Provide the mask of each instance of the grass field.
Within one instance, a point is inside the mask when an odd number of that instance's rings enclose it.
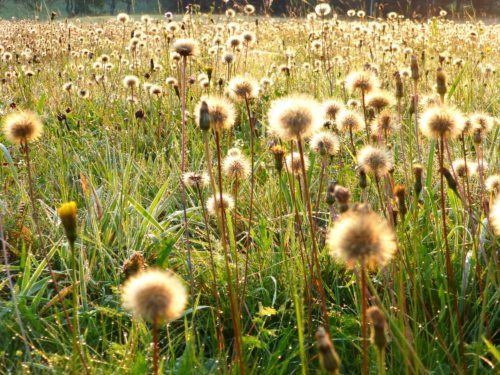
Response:
[[[305,19],[275,19],[232,13],[213,22],[205,15],[166,18],[107,18],[45,22],[0,20],[1,204],[0,373],[109,374],[167,373],[172,374],[496,374],[499,364],[499,264],[500,178],[498,169],[499,37],[499,25],[475,21],[455,23],[442,14],[423,22],[392,15],[373,21],[360,14],[333,16],[321,5]]]

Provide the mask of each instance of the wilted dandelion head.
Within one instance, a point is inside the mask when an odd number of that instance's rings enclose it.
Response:
[[[454,109],[444,105],[439,106],[435,106],[427,109],[422,116],[420,123],[420,127],[423,134],[430,139],[452,139],[460,135],[464,127],[464,119],[460,113]]]
[[[206,205],[208,213],[213,216],[218,216],[221,210],[221,203],[220,196],[219,192],[215,192],[215,197],[213,195],[207,200]],[[234,209],[234,201],[231,195],[224,193],[222,195],[222,207],[225,211]]]
[[[151,321],[158,319],[169,321],[176,319],[181,316],[185,308],[187,297],[186,289],[178,277],[172,273],[159,270],[148,270],[139,273],[128,279],[123,286],[122,293],[122,299],[124,308],[130,311],[134,314]]]
[[[372,306],[366,310],[368,319],[371,324],[371,340],[372,344],[376,346],[380,350],[384,348],[387,344],[386,329],[387,325],[385,317],[382,311],[376,306]]]
[[[224,175],[228,178],[232,180],[247,178],[250,173],[250,164],[246,158],[240,153],[236,155],[228,155],[223,161],[222,167]]]
[[[367,71],[357,71],[349,74],[346,79],[346,85],[351,92],[359,90],[365,93],[369,93],[377,88],[378,88],[379,84],[377,79],[375,75],[371,72]]]
[[[296,140],[309,137],[312,133],[321,128],[323,118],[321,114],[321,107],[313,98],[303,95],[297,95],[293,96],[289,96],[277,99],[272,102],[268,113],[268,119],[270,132],[275,135],[284,140]]]
[[[454,161],[453,161],[452,165],[455,172],[457,176],[463,178],[472,176],[476,171],[475,165],[471,163],[471,161],[466,162],[464,159],[459,159]]]
[[[326,118],[330,120],[336,120],[336,118],[339,112],[343,109],[344,109],[344,105],[340,102],[335,100],[328,100],[322,103],[322,104],[325,117]]]
[[[38,115],[30,111],[18,111],[10,113],[4,120],[3,129],[5,137],[11,142],[17,144],[24,144],[35,141],[42,135],[43,129],[42,123]]]
[[[496,196],[500,194],[500,175],[491,175],[486,179],[485,183],[485,187],[488,192],[494,196]]]
[[[490,222],[495,234],[500,237],[500,197],[497,197],[494,202],[491,208],[490,213]]]
[[[189,57],[194,56],[197,54],[198,50],[198,44],[194,39],[188,38],[180,38],[175,41],[173,45],[173,50],[181,56],[184,57]]]
[[[300,156],[300,153],[297,152],[293,152],[288,154],[285,158],[285,165],[288,171],[293,174],[296,175],[301,175],[302,173],[302,168]],[[304,163],[306,171],[308,170],[309,166],[309,160],[307,156],[304,156]]]
[[[138,87],[140,82],[138,77],[134,75],[126,75],[123,80],[123,84],[125,88],[133,88],[131,89]]]
[[[393,157],[391,153],[384,148],[378,147],[374,147],[369,145],[362,148],[359,152],[357,157],[358,161],[358,165],[365,173],[373,175],[377,177],[382,177],[386,175],[393,167]]]
[[[233,78],[229,83],[228,90],[229,96],[235,100],[241,100],[257,98],[259,93],[259,87],[258,83],[255,79],[247,77],[240,76]]]
[[[369,268],[386,265],[390,260],[397,249],[396,238],[394,232],[386,220],[374,212],[366,206],[355,206],[343,214],[327,235],[327,245],[331,255],[335,258],[345,262],[350,269],[358,262],[362,263]]]
[[[224,97],[214,96],[210,96],[206,97],[202,97],[195,108],[195,120],[198,126],[200,126],[202,114],[199,114],[204,102],[208,111],[208,119],[211,127],[216,131],[220,131],[233,127],[235,120],[235,111],[233,103]]]
[[[339,131],[344,132],[350,132],[348,131],[356,132],[361,130],[363,125],[363,119],[356,113],[352,111],[346,110],[341,110],[337,116],[336,124]]]
[[[395,102],[394,97],[389,93],[380,89],[369,94],[366,98],[366,103],[367,107],[374,108],[376,111],[380,111],[385,108],[392,106]]]
[[[310,141],[310,145],[313,150],[317,153],[321,155],[334,155],[338,152],[339,148],[339,141],[336,135],[329,131],[321,131],[312,135]]]
[[[183,183],[187,186],[194,188],[198,188],[200,189],[205,187],[208,185],[209,179],[208,175],[205,173],[186,172],[183,176]]]

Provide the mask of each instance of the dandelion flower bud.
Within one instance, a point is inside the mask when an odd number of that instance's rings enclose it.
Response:
[[[314,134],[311,138],[310,143],[311,147],[314,151],[322,156],[330,155],[334,155],[338,152],[339,148],[339,141],[335,134],[331,132],[327,131],[322,131]]]
[[[194,56],[197,54],[198,50],[198,44],[194,39],[188,38],[182,39],[182,38],[176,40],[173,46],[173,50],[181,56],[184,57],[189,57]]]
[[[442,68],[438,68],[436,74],[436,92],[443,98],[447,91],[446,82],[446,75],[443,69]]]
[[[391,153],[387,150],[385,148],[375,147],[368,145],[361,149],[357,158],[359,167],[368,174],[372,174],[379,178],[387,175],[393,166],[393,158]]]
[[[141,317],[147,320],[153,321],[159,319],[169,321],[179,318],[182,314],[185,308],[187,297],[186,289],[178,277],[173,273],[160,270],[149,270],[139,273],[132,277],[123,285],[122,298],[124,308]]]
[[[3,130],[6,139],[15,144],[26,144],[37,140],[42,135],[43,127],[41,120],[34,112],[28,111],[20,111],[16,112],[12,112],[4,119]]]
[[[57,211],[64,228],[66,236],[71,245],[73,245],[77,238],[77,207],[76,202],[72,201],[73,202],[64,203],[59,207]]]
[[[338,203],[339,207],[339,211],[342,213],[346,212],[349,208],[350,202],[350,193],[348,189],[342,186],[338,185],[336,185],[334,189],[334,193],[333,194],[335,199]]]
[[[250,164],[246,158],[240,153],[239,155],[228,155],[223,161],[222,167],[224,175],[228,178],[232,180],[238,180],[246,178],[250,173]]]
[[[313,99],[304,95],[298,95],[296,96],[289,96],[275,100],[271,104],[268,114],[269,127],[271,133],[286,141],[307,138],[313,133],[321,128],[323,123],[323,118],[321,115],[321,106]]]
[[[384,350],[387,344],[386,327],[387,325],[385,317],[382,311],[376,306],[372,306],[366,310],[368,319],[371,324],[371,340],[372,344],[376,346],[379,351]]]
[[[394,75],[396,83],[396,91],[395,95],[397,99],[401,99],[403,96],[404,92],[403,88],[403,84],[400,73],[397,71]]]
[[[423,115],[420,124],[420,128],[425,136],[430,139],[453,139],[460,135],[464,127],[465,120],[460,113],[452,108],[444,105],[429,108]]]
[[[302,174],[302,166],[301,162],[300,155],[297,151],[292,153],[288,154],[285,159],[285,164],[288,171],[297,176]],[[304,158],[305,170],[307,171],[309,167],[309,160],[305,155]]]
[[[273,154],[275,162],[275,167],[279,173],[280,172],[281,172],[283,168],[283,163],[285,152],[285,151],[282,146],[278,145],[271,147],[271,153]]]
[[[449,188],[452,190],[458,195],[457,187],[457,183],[450,171],[448,169],[443,167],[441,171],[441,172],[444,176],[447,182]]]
[[[327,236],[327,245],[330,251],[331,256],[341,261],[346,263],[347,267],[353,268],[357,261],[369,268],[386,265],[390,260],[397,249],[396,238],[392,229],[385,219],[375,213],[368,206],[360,205],[352,208],[342,215],[337,223],[330,230]]]
[[[244,100],[253,99],[258,97],[259,89],[258,82],[254,79],[246,77],[234,77],[229,83],[228,92],[231,98],[235,100]]]
[[[221,210],[220,195],[217,191],[215,194],[215,199],[213,195],[208,199],[206,204],[208,213],[213,216],[218,216]],[[224,211],[232,210],[234,206],[234,201],[230,194],[223,193],[222,196],[222,207]]]
[[[317,346],[319,354],[320,361],[323,368],[326,372],[330,374],[335,375],[339,374],[341,362],[339,357],[337,353],[329,336],[323,327],[320,327],[316,334],[316,338]]]
[[[411,57],[410,70],[411,68],[411,78],[414,80],[418,80],[420,75],[419,74],[419,68],[417,56],[413,55]]]
[[[423,166],[419,164],[415,164],[413,167],[413,172],[415,179],[414,190],[417,197],[419,196],[421,191],[423,187]]]
[[[396,185],[394,189],[394,194],[396,197],[398,204],[398,211],[401,216],[402,220],[404,220],[404,218],[407,212],[406,201],[405,203],[406,191],[406,187],[403,185]]]

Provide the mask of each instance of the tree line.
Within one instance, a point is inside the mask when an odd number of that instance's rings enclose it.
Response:
[[[198,9],[205,12],[210,11],[217,13],[224,12],[228,7],[241,8],[246,4],[254,5],[258,13],[266,13],[274,15],[281,15],[302,16],[312,10],[312,6],[303,0],[241,0],[225,3],[221,0],[88,0],[64,0],[64,10],[67,16],[76,16],[90,14],[116,14],[118,9],[125,9],[129,14],[136,12],[138,4],[142,13],[162,13],[166,11],[183,12],[187,9]],[[488,14],[498,14],[500,10],[500,0],[332,0],[328,2],[336,12],[343,14],[349,9],[364,9],[369,16],[383,16],[390,12],[394,11],[409,17],[420,16],[424,17],[435,15],[442,9],[455,12],[459,14],[467,14],[481,16]],[[29,10],[40,13],[51,8],[57,0],[19,0],[15,2],[23,5]],[[7,0],[0,0],[0,4],[7,2]],[[189,5],[196,5],[190,8]]]

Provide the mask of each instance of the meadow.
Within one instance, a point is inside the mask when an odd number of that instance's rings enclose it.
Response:
[[[130,17],[126,15],[84,19],[0,20],[0,185],[0,275],[0,373],[25,374],[479,374],[497,373],[499,366],[499,272],[500,198],[498,105],[500,97],[496,65],[500,59],[500,27],[473,19],[456,23],[444,11],[427,20],[411,20],[392,12],[375,19],[356,9],[336,16],[327,4],[318,4],[306,18],[275,18],[256,16],[251,6],[222,15],[200,14]]]

